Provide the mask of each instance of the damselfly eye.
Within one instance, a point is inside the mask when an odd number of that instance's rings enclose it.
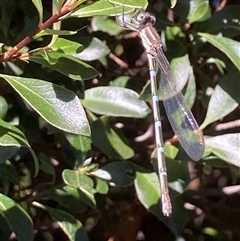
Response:
[[[151,14],[147,12],[142,12],[144,13],[140,13],[137,17],[137,21],[142,24],[144,25],[149,24],[154,25],[156,21],[155,15],[154,17],[152,14]]]
[[[156,22],[156,17],[152,15],[150,17],[150,21],[153,26]]]
[[[138,22],[139,21],[141,21],[145,18],[145,14],[144,13],[140,13],[137,17]]]

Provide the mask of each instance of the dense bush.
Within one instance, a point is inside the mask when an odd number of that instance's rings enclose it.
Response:
[[[132,241],[137,240],[196,240],[231,241],[240,240],[239,224],[240,220],[240,122],[239,104],[240,98],[240,43],[240,7],[237,2],[197,0],[162,1],[130,0],[121,1],[107,0],[91,1],[81,0],[53,1],[1,0],[0,42],[2,47],[0,81],[0,241],[17,240],[21,241],[40,240],[94,240]],[[132,15],[135,10],[149,6],[147,10],[157,17],[156,28],[161,34],[163,49],[171,64],[173,74],[204,135],[206,148],[200,162],[193,162],[182,149],[169,124],[164,108],[160,104],[169,186],[173,207],[173,214],[168,218],[162,215],[160,204],[160,188],[155,166],[156,158],[154,131],[148,68],[146,54],[137,33],[122,28],[115,20],[115,15]]]

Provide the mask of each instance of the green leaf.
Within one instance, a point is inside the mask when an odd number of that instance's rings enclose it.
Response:
[[[224,53],[225,53],[227,57],[231,60],[236,67],[240,70],[239,51],[240,47],[240,43],[237,41],[221,36],[213,35],[206,33],[198,33],[198,35],[202,37],[207,41]]]
[[[177,4],[177,0],[171,0],[171,8],[175,8],[173,7]]]
[[[62,174],[63,179],[66,184],[72,186],[72,187],[81,189],[82,188],[93,188],[93,182],[91,178],[83,174],[82,174],[76,170],[71,170],[65,169]]]
[[[6,100],[3,96],[0,95],[0,119],[4,119],[7,113],[8,109],[8,104]]]
[[[27,212],[18,204],[13,200],[6,196],[0,193],[0,212],[3,216],[7,222],[12,231],[14,232],[18,241],[24,241],[28,240],[29,241],[33,240],[33,223]]]
[[[39,23],[40,25],[43,21],[43,10],[42,1],[40,0],[32,0],[32,1],[37,9],[39,17]]]
[[[179,151],[179,149],[175,146],[171,144],[167,144],[165,145],[164,146],[164,151],[165,157],[166,157],[173,160],[175,159]],[[154,152],[152,154],[151,158],[153,158],[157,159],[157,148],[155,148]]]
[[[61,10],[62,6],[65,1],[63,0],[56,0],[58,1],[53,1],[52,4],[52,15],[57,15],[55,14],[59,15],[58,14]],[[62,21],[55,21],[53,24],[53,30],[55,30],[59,31],[61,28]],[[52,35],[52,39],[50,43],[49,44],[50,47],[58,38],[58,35]]]
[[[239,91],[240,87],[240,80],[239,82],[240,75],[238,71],[232,71],[224,76],[220,81],[218,85],[215,88],[210,100],[207,112],[206,117],[200,128],[203,129],[208,125],[216,121],[217,120],[221,119],[230,113],[237,108],[238,104],[240,101]]]
[[[83,226],[80,221],[74,218],[73,216],[66,212],[58,209],[54,209],[36,202],[33,203],[33,204],[38,207],[43,209],[47,211],[52,218],[57,221],[57,222],[61,228],[67,236],[69,241],[87,241],[89,240],[87,236],[87,234],[83,227]]]
[[[0,145],[0,164],[3,164],[4,163],[16,154],[19,149],[19,147],[15,146],[1,146],[1,143]],[[0,134],[1,132],[1,126],[0,128]],[[0,140],[1,142],[1,137]]]
[[[231,134],[226,134],[213,137],[209,138],[206,138],[205,142],[206,148],[210,149],[212,153],[228,163],[236,166],[240,168],[239,148],[240,146],[240,133],[233,133]]]
[[[240,28],[239,21],[235,21],[240,18],[239,17],[239,8],[234,5],[227,5],[219,11],[214,12],[212,17],[207,21],[203,22],[198,26],[197,27],[198,31],[203,32],[208,32],[214,34],[221,32],[224,36],[229,37],[233,37],[238,35],[240,30]]]
[[[115,16],[116,14],[123,13],[128,13],[135,10],[137,8],[141,8],[145,9],[148,3],[146,0],[127,0],[122,3],[122,2],[110,0],[101,0],[85,6],[74,12],[70,15],[68,16],[79,17],[90,17],[99,15],[104,16]]]
[[[64,88],[54,84],[42,80],[30,78],[25,78],[5,75],[1,75],[20,95],[32,108],[36,111],[48,122],[52,125],[60,129],[71,133],[80,134],[88,136],[90,135],[90,128],[83,108],[77,96],[72,92]]]
[[[134,164],[134,168],[136,173],[135,183],[134,181],[135,187],[139,201],[143,204],[144,207],[156,216],[166,224],[175,235],[180,234],[184,227],[188,217],[186,211],[183,206],[182,200],[178,197],[172,198],[171,194],[171,201],[173,209],[173,213],[172,213],[171,217],[164,217],[161,210],[160,191],[159,178],[155,172],[150,172]],[[170,169],[174,168],[177,175],[179,168],[174,163]],[[171,187],[174,187],[173,183],[169,183]],[[171,177],[169,179],[173,178],[177,180],[176,177]],[[181,182],[181,180],[178,181]]]
[[[139,100],[139,95],[132,90],[124,88],[118,87],[95,87],[85,91],[85,99],[81,101],[85,107],[91,111],[98,114],[110,116],[132,117],[135,118],[142,118],[148,115],[150,111],[149,107],[147,105],[143,100]]]
[[[140,94],[139,99],[144,100],[149,102],[152,101],[151,86],[151,84],[149,80],[142,89]],[[158,92],[160,92],[160,88],[158,88]],[[158,93],[158,97],[160,94],[161,93]]]
[[[70,15],[68,16],[81,18],[85,17],[100,16],[114,16],[118,13],[122,12],[123,11],[123,7],[121,6],[114,6],[110,1],[106,0],[101,0],[103,1],[98,1],[80,8],[79,10],[75,11]],[[134,10],[133,8],[125,8],[125,12],[129,13],[130,12]]]
[[[92,20],[91,24],[93,31],[101,31],[107,33],[112,36],[116,36],[117,35],[124,30],[123,29],[116,21],[115,21],[111,19],[106,16],[95,16]]]
[[[55,169],[52,162],[51,162],[50,158],[48,158],[45,154],[41,153],[39,153],[40,167],[40,169],[44,172],[53,176],[54,179],[55,177]]]
[[[76,151],[77,163],[78,163],[77,166],[79,166],[83,164],[86,158],[87,154],[91,149],[91,139],[88,137],[82,135],[78,135],[67,133],[66,132],[66,137],[68,141],[71,145]]]
[[[82,62],[81,60],[76,57],[55,51],[52,52],[45,52],[45,54],[39,55],[34,55],[29,57],[29,60],[40,64],[56,71],[70,78],[77,80],[82,80],[89,79],[95,77],[100,73],[97,71],[92,67],[86,63]]]
[[[96,201],[94,195],[97,191],[93,188],[87,188],[79,190],[82,201],[91,208],[95,209],[96,207]]]
[[[133,176],[133,171],[130,165],[125,162],[112,162],[95,171],[91,172],[91,175],[93,175],[103,179],[109,182],[115,186],[127,186],[132,185],[134,179]]]
[[[2,213],[0,211],[0,221],[1,233],[0,238],[1,236],[1,240],[6,241],[10,240],[9,239],[9,237],[12,232],[10,228],[9,227],[9,226]]]
[[[189,173],[188,169],[188,165],[186,161],[180,161],[179,162],[177,152],[178,154],[178,150],[175,146],[171,145],[165,145],[164,148],[165,148],[166,158],[166,163],[168,174],[168,186],[171,188],[170,191],[171,196],[176,196],[183,193],[187,187],[190,181]],[[154,168],[156,171],[160,168],[158,167],[157,166],[157,154],[156,150],[152,153],[151,158],[153,161]],[[171,158],[175,158],[177,160],[175,160]]]
[[[154,172],[150,172],[134,164],[133,166],[135,170],[136,174],[136,179],[135,177],[134,183],[137,195],[139,200],[145,208],[155,215],[160,218],[162,213],[161,209],[160,198],[160,189],[159,180],[157,174]]]
[[[62,188],[58,188],[46,189],[46,188],[40,192],[37,193],[35,197],[36,200],[42,199],[46,200],[47,199],[51,199],[55,201],[65,208],[66,208],[71,212],[79,213],[84,211],[88,208],[87,207],[84,202],[83,204],[79,190],[70,186],[67,185]]]
[[[181,18],[182,19],[186,21],[188,17],[190,10],[190,1],[188,0],[180,0],[182,1],[177,1],[177,3],[174,8],[173,10],[175,14]],[[171,7],[169,3],[169,0],[162,0],[167,6]]]
[[[128,76],[121,76],[115,79],[108,84],[111,86],[122,87],[126,87],[127,84],[130,79],[130,77]]]
[[[87,206],[83,201],[80,193],[78,189],[73,188],[67,185],[63,187],[63,193],[62,190],[58,189],[59,198],[58,200],[60,204],[64,206],[69,210],[72,212],[76,212],[77,213],[85,211],[88,207]]]
[[[104,57],[110,53],[110,51],[107,45],[102,41],[96,38],[84,37],[85,38],[81,38],[80,40],[83,45],[85,49],[80,53],[76,54],[77,57],[85,61],[90,61],[99,60],[99,59]]]
[[[77,34],[77,31],[60,30],[51,29],[45,29],[41,31],[35,35],[35,38],[39,38],[40,37],[49,35],[53,35],[53,37],[57,36],[58,38],[58,35],[65,36],[73,35]],[[50,48],[55,41],[50,41],[52,42],[48,45]],[[56,39],[58,39],[57,37]]]
[[[186,89],[184,97],[185,102],[190,109],[193,105],[195,101],[196,95],[196,86],[195,77],[193,71],[192,66],[189,65],[189,78],[188,80]]]
[[[103,194],[107,194],[109,190],[109,188],[108,183],[104,180],[103,180],[100,178],[96,178],[96,189],[98,193]]]
[[[39,168],[38,159],[35,153],[30,146],[25,136],[19,129],[12,125],[0,119],[0,145],[1,151],[0,149],[1,154],[0,163],[4,161],[5,160],[1,160],[4,156],[7,157],[6,155],[8,152],[8,150],[10,150],[14,153],[19,147],[24,147],[28,149],[32,155],[34,160],[35,168],[35,175],[37,175]],[[4,148],[5,150],[2,149]]]
[[[218,58],[209,57],[206,61],[206,64],[211,64],[216,65],[217,68],[219,72],[223,75],[224,75],[226,67],[226,66],[225,62]]]
[[[108,118],[104,117],[98,119],[92,123],[92,136],[91,136],[93,144],[100,150],[109,157],[111,158],[122,159],[127,159],[131,158],[134,154],[133,150],[122,140],[114,129],[110,127]]]
[[[91,139],[89,137],[67,133],[66,136],[66,137],[69,142],[75,149],[80,151],[81,152],[86,154],[91,148]]]
[[[190,70],[190,64],[188,55],[187,54],[185,55],[180,57],[174,58],[171,62],[171,68],[174,80],[175,80],[179,90],[182,90],[186,84],[189,78]],[[161,93],[161,90],[160,91]],[[161,95],[160,96],[161,98]]]
[[[63,179],[66,184],[72,187],[77,188],[78,188],[81,194],[82,194],[81,197],[83,201],[84,202],[88,205],[93,208],[96,206],[96,202],[94,197],[94,193],[96,193],[96,191],[93,187],[93,180],[87,176],[77,171],[73,170],[69,170],[65,169],[62,174]]]
[[[160,218],[163,222],[171,231],[176,237],[182,234],[182,233],[185,228],[186,223],[189,221],[188,213],[186,209],[184,208],[184,204],[182,200],[182,197],[178,196],[171,200],[172,204],[172,213],[170,217],[165,217],[163,216]]]
[[[183,193],[187,187],[190,181],[188,166],[188,163],[185,161],[179,161],[168,159],[166,161],[167,165],[168,175],[168,184],[171,189],[169,190],[172,191],[173,189],[175,196],[176,196]],[[173,196],[173,194],[170,195]]]
[[[3,146],[11,146],[24,147],[29,149],[30,147],[30,146],[24,134],[16,127],[0,119],[0,137],[1,135],[0,141],[0,145]]]
[[[13,20],[13,16],[15,16],[13,9],[15,9],[16,2],[12,0],[10,1],[1,1],[1,24],[0,22],[1,31],[3,32],[3,36],[6,38],[10,37],[9,36],[9,30]]]
[[[82,51],[83,51],[84,48],[83,45],[77,42],[68,40],[67,39],[59,38],[54,42],[54,44],[50,46],[53,51],[56,51],[61,52],[67,54],[76,54]]]
[[[230,167],[228,163],[222,160],[215,156],[211,155],[210,158],[206,158],[203,163],[204,163],[203,170],[203,171],[206,175],[206,169],[208,173],[213,172],[212,171],[213,167],[214,168],[222,169],[220,168],[228,168]],[[207,155],[204,156],[206,156],[211,154],[212,153],[211,150],[211,146],[209,149],[207,146]],[[208,136],[206,139],[209,138]],[[231,168],[232,170],[234,169],[232,168]],[[235,167],[234,170],[236,170]],[[209,171],[210,169],[210,172]]]
[[[204,21],[210,18],[211,16],[211,10],[209,5],[209,1],[207,0],[191,0],[190,3],[190,8],[188,16],[189,23],[199,22]]]
[[[116,0],[111,0],[109,1],[113,4],[120,5],[122,7],[127,7],[138,8],[145,9],[147,7],[148,3],[148,1],[146,0],[126,0],[123,2]]]
[[[54,14],[58,13],[61,9],[63,4],[65,1],[66,0],[56,0],[58,1],[54,1],[53,4],[53,9],[52,13]]]
[[[0,177],[1,175],[1,174],[11,181],[13,184],[17,184],[19,180],[19,177],[17,172],[15,168],[10,161],[7,160],[6,162],[0,165]],[[1,155],[0,156],[2,155],[1,149],[0,151]]]

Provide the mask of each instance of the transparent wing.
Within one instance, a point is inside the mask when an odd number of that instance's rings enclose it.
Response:
[[[160,90],[161,95],[168,118],[173,129],[175,133],[178,137],[179,141],[184,149],[191,159],[197,161],[202,157],[204,150],[204,140],[202,134],[196,121],[192,113],[189,109],[184,102],[184,98],[181,92],[176,85],[173,78],[171,71],[170,65],[161,48],[159,48],[157,52],[155,52],[154,56],[155,60],[161,71]]]

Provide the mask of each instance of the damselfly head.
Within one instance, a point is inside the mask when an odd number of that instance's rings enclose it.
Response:
[[[139,24],[147,26],[145,25],[154,25],[156,22],[156,17],[153,15],[147,12],[141,12],[137,17],[137,22],[138,20]]]

